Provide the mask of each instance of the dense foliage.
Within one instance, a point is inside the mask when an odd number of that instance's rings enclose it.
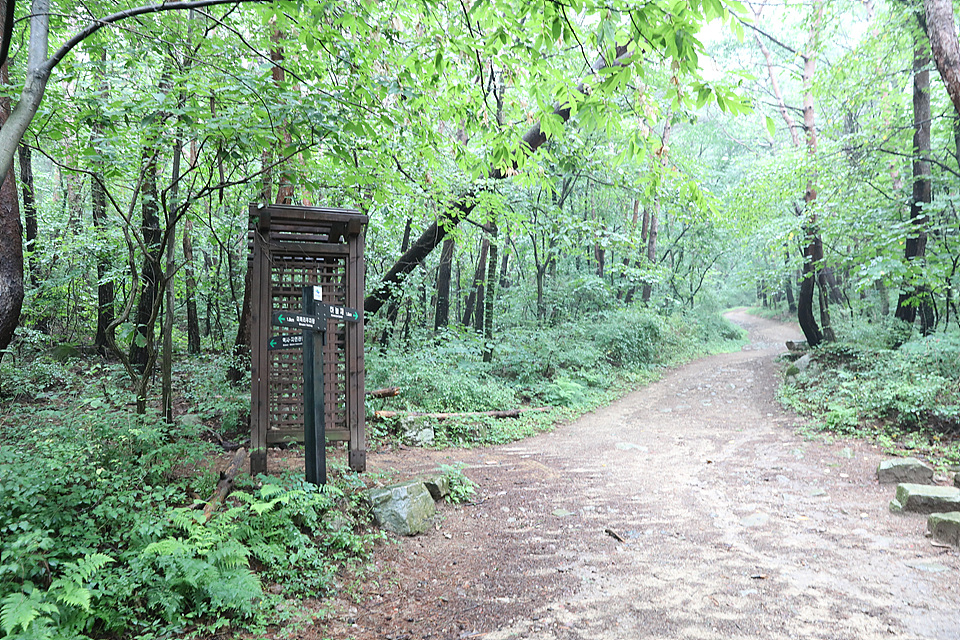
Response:
[[[183,425],[173,427],[154,418],[82,405],[77,409],[56,410],[41,403],[36,408],[19,410],[16,419],[5,420],[2,428],[0,499],[0,635],[19,638],[160,637],[237,623],[256,627],[283,619],[277,608],[285,599],[324,594],[338,569],[355,558],[362,558],[375,538],[358,532],[356,518],[366,519],[348,472],[336,474],[342,481],[320,489],[289,476],[247,483],[232,494],[231,505],[206,518],[201,508],[217,477],[202,464],[212,448]],[[270,584],[283,585],[280,591],[266,591]]]
[[[894,332],[887,326],[854,322],[842,327],[839,341],[813,352],[815,365],[801,372],[787,366],[787,382],[781,389],[781,397],[790,407],[814,417],[814,429],[849,436],[875,437],[891,454],[906,451],[927,457],[942,467],[960,465],[960,333],[949,332],[914,337],[894,349]]]

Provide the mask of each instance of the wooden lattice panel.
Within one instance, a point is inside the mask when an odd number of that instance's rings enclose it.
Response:
[[[277,257],[271,262],[272,310],[301,311],[303,286],[321,285],[324,301],[331,304],[348,306],[345,293],[346,258],[287,257]],[[268,443],[302,439],[303,420],[303,400],[302,349],[267,352],[270,358]],[[330,322],[327,331],[327,342],[323,349],[327,438],[333,440],[348,440],[349,435],[346,412],[346,339],[345,324]],[[274,327],[273,335],[296,334],[300,330],[284,327]]]

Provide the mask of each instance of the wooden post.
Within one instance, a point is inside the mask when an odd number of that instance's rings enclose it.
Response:
[[[250,217],[261,216],[254,227],[253,234],[253,255],[251,279],[251,299],[250,303],[251,319],[251,415],[250,472],[252,476],[267,472],[267,432],[269,425],[269,357],[267,349],[267,340],[269,336],[272,293],[270,281],[270,268],[268,250],[263,234],[269,232],[269,218],[265,209],[251,204]]]
[[[303,349],[304,442],[305,458],[305,477],[306,481],[318,486],[326,483],[325,436],[326,405],[325,398],[323,345],[326,332],[326,322],[318,330],[304,330]],[[303,288],[303,313],[307,316],[315,316],[317,308],[316,302],[319,295],[320,287],[308,286]]]
[[[349,467],[356,472],[364,472],[366,465],[365,418],[364,403],[365,392],[363,343],[364,331],[363,309],[364,271],[363,238],[360,228],[351,228],[348,242],[349,246],[349,254],[347,272],[347,305],[361,310],[361,322],[346,324],[346,359],[348,375],[347,386],[347,419],[350,430],[348,461]]]

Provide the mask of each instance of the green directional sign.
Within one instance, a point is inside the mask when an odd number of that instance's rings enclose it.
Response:
[[[302,348],[304,339],[302,334],[289,334],[285,335],[280,335],[272,336],[268,342],[268,351],[298,348]]]
[[[316,329],[320,328],[321,318],[315,315],[305,315],[300,313],[285,311],[274,311],[272,315],[272,324],[278,326],[283,326],[304,329]]]
[[[319,303],[321,310],[321,314],[330,319],[349,322],[359,322],[360,315],[357,309],[342,306],[330,305],[323,303]]]

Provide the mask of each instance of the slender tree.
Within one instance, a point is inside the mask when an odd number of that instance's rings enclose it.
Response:
[[[904,256],[908,264],[912,264],[919,277],[923,277],[923,262],[926,251],[928,218],[925,208],[932,200],[931,166],[929,160],[931,153],[930,123],[931,119],[929,65],[930,61],[928,40],[919,29],[914,29],[913,85],[913,184],[910,205],[910,231],[905,242]],[[932,315],[928,298],[929,294],[924,284],[908,285],[899,297],[895,317],[904,322],[911,324],[916,320],[918,306],[924,310],[921,315],[924,334],[932,330]]]
[[[435,330],[447,326],[449,321],[450,301],[450,290],[453,258],[455,246],[455,240],[451,237],[447,237],[444,241],[441,252],[437,278],[437,295],[434,326]]]

